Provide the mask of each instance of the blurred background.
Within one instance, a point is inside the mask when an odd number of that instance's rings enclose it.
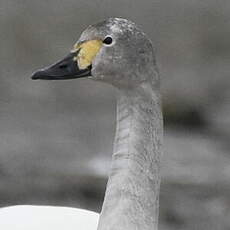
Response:
[[[30,75],[34,70],[49,65],[67,54],[84,29],[89,25],[109,17],[123,17],[133,20],[152,38],[157,51],[157,57],[162,79],[163,106],[165,125],[164,154],[162,161],[162,178],[160,202],[160,230],[190,230],[199,229],[220,230],[230,229],[230,67],[230,0],[224,0],[172,0],[93,0],[55,0],[38,1],[32,0],[15,1],[11,0],[0,0],[0,147],[0,206],[25,204],[61,205],[84,208],[100,211],[104,194],[110,162],[115,124],[115,89],[86,79],[56,82],[30,80]]]

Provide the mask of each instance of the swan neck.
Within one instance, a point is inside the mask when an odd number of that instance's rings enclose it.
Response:
[[[162,141],[162,118],[159,93],[155,90],[144,86],[134,90],[119,90],[117,102],[117,124],[114,145],[114,150],[112,158],[112,164],[101,214],[98,227],[98,230],[157,230],[158,220],[159,199],[160,179],[160,175],[159,171]]]

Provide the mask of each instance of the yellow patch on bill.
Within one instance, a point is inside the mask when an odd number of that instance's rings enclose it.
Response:
[[[73,51],[71,52],[75,52],[80,49],[78,55],[73,59],[78,62],[78,65],[80,69],[85,69],[92,64],[92,62],[95,57],[99,51],[103,43],[101,40],[91,40],[78,44],[75,45]]]

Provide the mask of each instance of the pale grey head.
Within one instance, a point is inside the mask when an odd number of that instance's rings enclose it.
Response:
[[[128,20],[120,18],[109,18],[109,19],[88,27],[82,34],[71,52],[67,57],[50,67],[40,70],[33,74],[32,78],[37,79],[56,80],[77,78],[90,76],[92,79],[107,82],[119,88],[130,88],[135,87],[148,80],[153,86],[159,86],[159,81],[155,61],[155,56],[151,42],[145,34],[132,22]]]

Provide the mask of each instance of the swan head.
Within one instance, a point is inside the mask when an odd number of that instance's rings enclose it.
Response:
[[[32,79],[59,80],[87,77],[97,81],[102,81],[113,85],[119,88],[135,87],[146,81],[151,81],[154,85],[159,82],[155,62],[155,57],[151,42],[143,32],[132,22],[128,20],[119,18],[111,18],[109,19],[88,27],[81,35],[79,39],[65,58],[46,68],[37,71],[32,75]]]

